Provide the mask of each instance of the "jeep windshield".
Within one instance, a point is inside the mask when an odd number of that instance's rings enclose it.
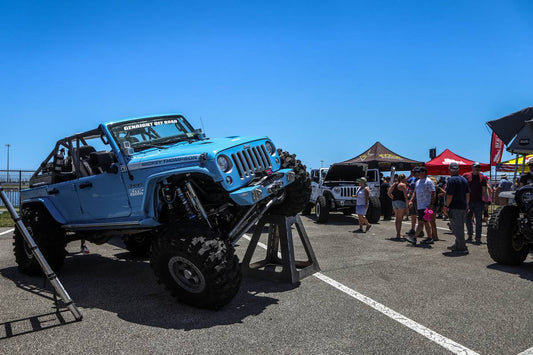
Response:
[[[121,148],[125,148],[132,147],[136,152],[152,148],[161,148],[166,149],[165,145],[188,141],[188,142],[198,140],[198,135],[190,124],[181,116],[164,117],[150,118],[130,121],[113,124],[109,126],[111,133]]]

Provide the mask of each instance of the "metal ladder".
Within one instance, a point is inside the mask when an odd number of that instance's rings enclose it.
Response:
[[[64,303],[78,322],[84,318],[78,309],[51,268],[31,236],[5,193],[3,188],[0,183],[0,195],[1,199],[8,210],[17,227],[22,234],[25,241],[31,249],[33,254],[40,265],[45,276],[48,280]]]

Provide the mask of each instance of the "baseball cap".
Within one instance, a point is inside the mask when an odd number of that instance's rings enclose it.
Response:
[[[362,178],[357,179],[357,182],[363,182],[365,184],[367,183],[367,179],[364,177],[360,177]]]
[[[533,157],[531,159],[530,157],[527,161],[527,164],[533,164]]]
[[[481,166],[479,162],[475,162],[471,165],[474,167],[480,167]]]
[[[427,168],[425,166],[422,166],[418,167],[418,172],[427,172]]]
[[[449,165],[449,170],[452,171],[458,171],[459,169],[459,164],[456,162],[451,162]]]
[[[502,174],[501,177],[503,178],[507,178],[507,174]]]

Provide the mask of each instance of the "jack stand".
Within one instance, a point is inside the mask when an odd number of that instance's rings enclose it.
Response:
[[[304,278],[320,271],[319,265],[310,243],[299,215],[294,216],[268,215],[260,219],[256,226],[252,237],[242,263],[242,275],[255,276],[265,279],[281,282],[297,283]],[[253,255],[256,249],[264,227],[267,223],[269,226],[266,259],[250,264]],[[307,261],[295,261],[293,237],[291,228],[293,224],[295,225],[301,240],[308,259]],[[281,272],[275,272],[276,266],[282,266]],[[278,254],[278,250],[281,245],[281,260]]]
[[[54,289],[54,298],[56,293],[60,296],[65,305],[73,315],[76,320],[80,321],[83,317],[79,310],[76,306],[51,268],[30,234],[5,193],[1,185],[0,186],[0,197],[15,223],[17,228],[21,233],[26,243],[32,251],[33,254],[41,267],[45,276],[53,287]]]

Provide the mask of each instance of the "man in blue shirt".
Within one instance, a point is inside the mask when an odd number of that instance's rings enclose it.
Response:
[[[451,177],[448,180],[446,188],[446,195],[444,211],[449,216],[453,232],[457,241],[452,246],[448,247],[452,252],[460,254],[468,254],[468,250],[466,246],[464,229],[465,225],[465,219],[470,200],[470,188],[467,180],[463,176],[459,176],[459,166],[455,161],[449,164],[449,169]]]

